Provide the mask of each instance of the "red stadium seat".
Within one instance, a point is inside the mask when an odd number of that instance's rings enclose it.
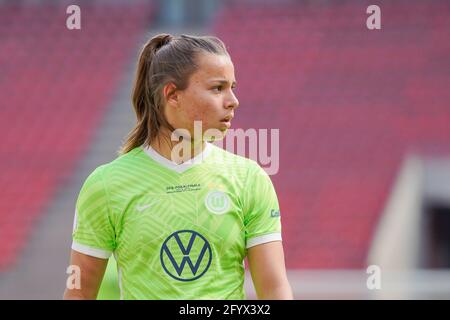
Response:
[[[0,117],[2,142],[0,146],[2,175],[0,182],[0,271],[12,266],[28,238],[30,230],[59,185],[61,177],[69,175],[82,155],[81,151],[90,143],[89,138],[106,110],[119,79],[138,44],[141,34],[153,11],[147,5],[137,4],[102,5],[101,10],[94,5],[82,4],[82,32],[67,30],[65,26],[65,7],[57,4],[7,4],[1,5],[0,20],[4,28],[0,28],[0,62],[2,69],[0,76]]]
[[[301,3],[282,6],[278,3],[254,6],[236,3],[221,12],[212,29],[228,46],[236,67],[238,86],[237,93],[241,106],[235,119],[237,128],[280,128],[280,172],[272,177],[278,191],[284,225],[285,249],[287,268],[362,268],[365,264],[372,236],[405,152],[411,148],[425,154],[450,153],[449,60],[449,24],[450,6],[443,2],[410,1],[406,10],[404,3],[392,1],[383,3],[383,29],[379,32],[365,29],[365,13],[358,1],[325,5],[309,6]]]

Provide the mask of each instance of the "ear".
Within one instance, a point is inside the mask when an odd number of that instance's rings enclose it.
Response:
[[[173,103],[177,104],[178,102],[178,91],[175,85],[171,82],[170,82],[164,86],[163,89],[163,95],[165,99],[168,104],[173,104]]]

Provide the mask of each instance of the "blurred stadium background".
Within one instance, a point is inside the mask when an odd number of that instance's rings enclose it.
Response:
[[[166,0],[162,1],[3,1],[0,6],[0,299],[61,299],[66,281],[75,201],[83,181],[94,168],[115,158],[117,149],[135,121],[129,98],[135,65],[140,47],[148,37],[161,32],[217,35],[226,43],[235,64],[238,84],[237,95],[241,104],[233,128],[280,128],[280,170],[272,178],[278,192],[282,213],[284,244],[289,278],[297,299],[450,299],[450,2],[437,0],[261,1]],[[370,31],[366,27],[366,8],[372,4],[380,5],[382,29]],[[75,3],[81,7],[81,30],[67,30],[66,7]],[[381,290],[369,290],[366,284],[369,265],[378,265],[381,271]],[[114,268],[112,263],[104,285],[111,286],[101,297],[114,298]],[[246,287],[250,299],[255,297],[251,282],[247,275]]]

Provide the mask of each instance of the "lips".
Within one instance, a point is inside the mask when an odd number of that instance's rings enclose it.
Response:
[[[221,120],[223,122],[230,122],[233,118],[235,116],[232,115],[230,115]]]

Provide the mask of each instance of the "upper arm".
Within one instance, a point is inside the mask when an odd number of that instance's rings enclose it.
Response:
[[[287,278],[285,264],[283,248],[281,241],[274,241],[254,246],[248,249],[248,261],[253,283],[259,299],[292,299],[292,292]]]
[[[251,167],[247,181],[247,185],[244,194],[244,224],[246,249],[264,243],[279,240],[281,240],[281,225],[280,210],[277,195],[274,187],[270,178],[264,170],[256,164]]]
[[[73,239],[72,249],[90,256],[101,258],[108,258],[116,248],[115,230],[115,216],[111,210],[109,194],[107,191],[107,184],[104,180],[103,175],[105,168],[100,166],[90,174],[84,183],[80,191],[76,204],[74,224],[72,237]]]
[[[108,261],[108,259],[97,258],[72,250],[71,253],[71,260],[70,265],[74,271],[73,273],[69,275],[66,288],[64,295],[64,299],[96,299],[98,291],[99,290]]]
[[[244,223],[246,248],[249,265],[253,281],[258,297],[264,299],[292,299],[292,293],[287,279],[284,260],[284,254],[281,239],[281,218],[279,205],[277,195],[271,179],[263,169],[258,166],[254,166],[248,178],[249,184],[246,191],[244,201],[244,212],[245,216]]]
[[[70,264],[73,270],[79,270],[81,287],[80,289],[67,289],[64,296],[66,298],[78,298],[95,299],[97,295],[107,264],[109,257],[115,249],[115,239],[114,218],[110,210],[108,194],[103,177],[103,173],[104,167],[99,167],[91,173],[84,183],[80,191],[76,204],[76,208],[72,238],[73,238]]]

